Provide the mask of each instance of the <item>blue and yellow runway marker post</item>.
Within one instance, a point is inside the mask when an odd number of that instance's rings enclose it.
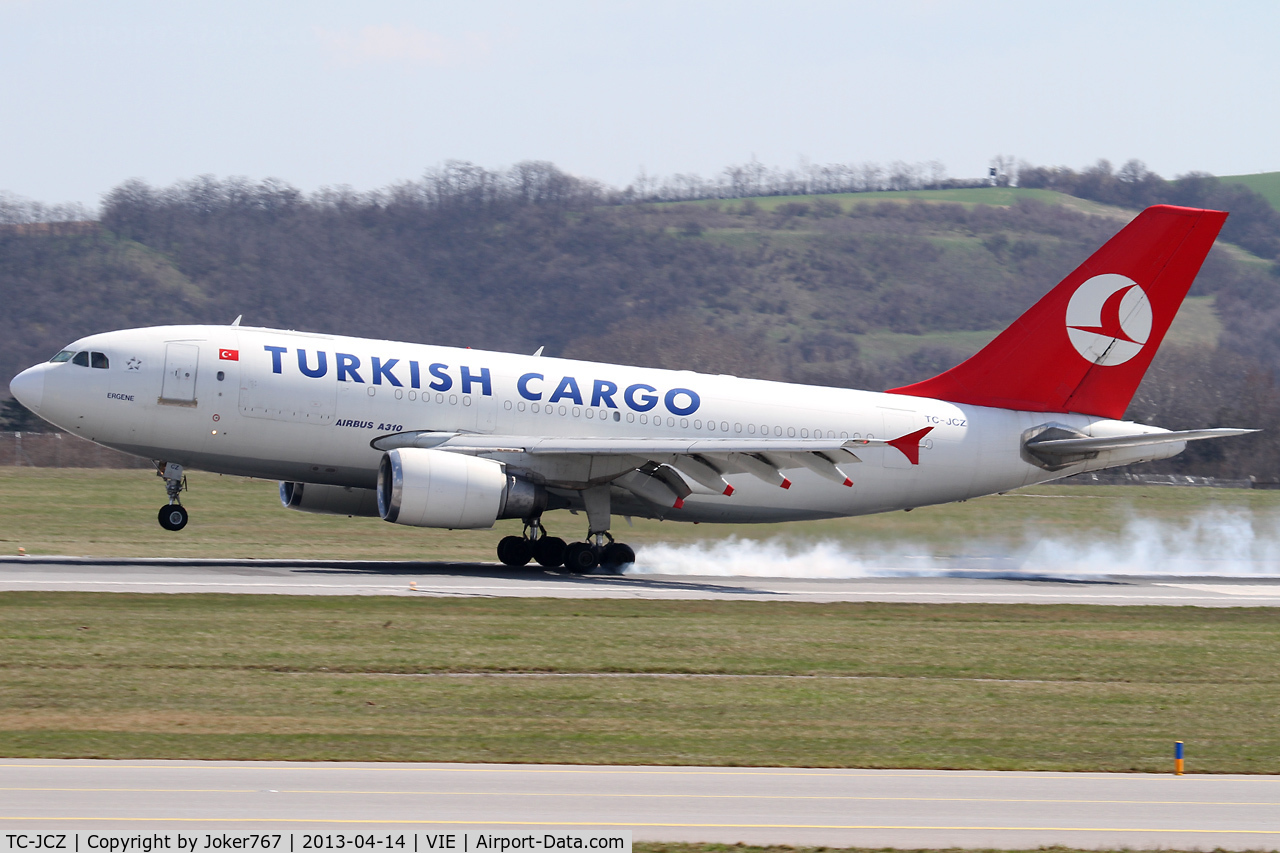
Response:
[[[1175,741],[1175,775],[1184,775],[1184,742],[1180,741]]]

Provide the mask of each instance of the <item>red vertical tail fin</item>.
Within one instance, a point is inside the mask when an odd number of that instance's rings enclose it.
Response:
[[[888,392],[991,407],[1046,412],[1075,412],[1112,418],[1121,418],[1227,216],[1224,212],[1160,205],[1145,210],[980,352],[956,367],[930,379]]]

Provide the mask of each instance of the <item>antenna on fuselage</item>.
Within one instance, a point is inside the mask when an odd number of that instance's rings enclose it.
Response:
[[[239,327],[243,316],[242,314],[236,317],[230,325],[233,327]]]
[[[541,346],[532,354],[535,358],[541,356],[544,350],[545,346]]]

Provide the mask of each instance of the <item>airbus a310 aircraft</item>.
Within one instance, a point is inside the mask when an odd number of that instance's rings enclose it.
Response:
[[[181,530],[189,517],[180,502],[185,468],[279,480],[283,506],[300,511],[380,517],[391,523],[438,528],[490,528],[497,519],[523,518],[525,535],[502,538],[497,556],[510,567],[536,562],[577,572],[634,561],[634,552],[609,534],[613,514],[702,522],[767,522],[852,516],[962,500],[1075,474],[1177,455],[1188,441],[1247,433],[1244,429],[1167,430],[1120,420],[1227,215],[1222,212],[1158,205],[1143,212],[975,356],[930,380],[880,393],[543,357],[239,326],[168,326],[92,334],[11,380],[12,395],[47,421],[97,443],[155,460],[169,497],[158,518],[165,529]],[[586,511],[586,540],[569,544],[545,531],[540,516],[555,507]]]

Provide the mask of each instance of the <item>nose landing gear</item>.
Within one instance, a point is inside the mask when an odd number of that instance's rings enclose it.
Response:
[[[183,467],[174,463],[157,463],[157,475],[165,480],[165,486],[170,502],[160,508],[158,515],[158,520],[161,527],[170,531],[182,530],[188,522],[189,514],[180,502],[180,493],[187,488]]]

